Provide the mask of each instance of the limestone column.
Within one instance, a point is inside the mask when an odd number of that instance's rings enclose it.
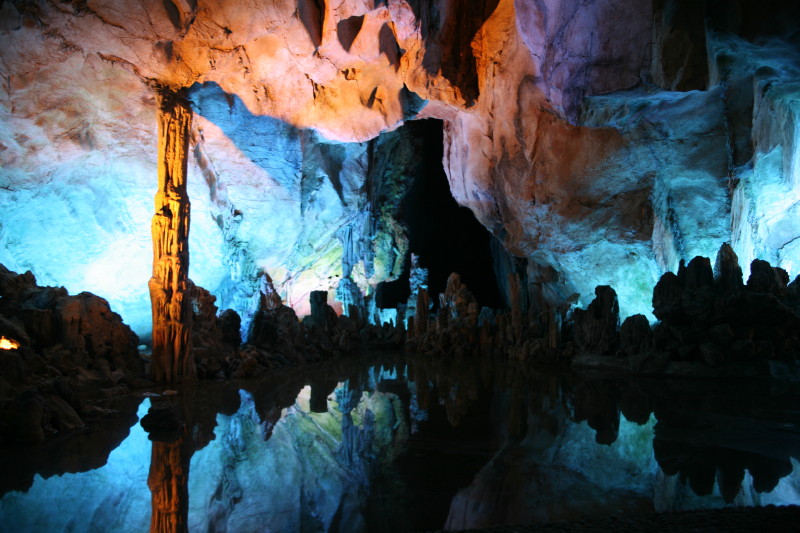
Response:
[[[193,283],[188,279],[189,259],[188,241],[190,220],[190,204],[186,188],[187,164],[192,112],[188,102],[182,94],[169,90],[161,90],[158,96],[158,188],[155,198],[155,212],[152,221],[153,261],[153,274],[149,284],[152,308],[153,330],[153,349],[151,367],[152,378],[159,383],[169,384],[195,377],[195,367],[191,351],[192,301]]]

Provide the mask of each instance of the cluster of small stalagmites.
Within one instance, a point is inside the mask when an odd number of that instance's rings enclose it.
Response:
[[[779,360],[789,361],[800,358],[800,276],[790,283],[787,272],[760,259],[752,261],[750,277],[745,285],[736,254],[727,243],[719,250],[713,270],[709,258],[696,257],[687,264],[681,263],[677,273],[666,272],[653,290],[653,311],[659,321],[652,330],[645,316],[635,314],[623,322],[617,335],[612,335],[613,326],[618,320],[616,296],[610,288],[598,288],[598,297],[585,312],[575,313],[575,339],[579,349],[585,352],[606,355],[619,354],[628,358],[633,371],[660,372],[671,362],[691,362],[714,366],[728,362]]]
[[[348,314],[339,316],[327,302],[327,291],[313,291],[310,295],[311,314],[300,321],[294,310],[283,303],[269,276],[264,274],[260,283],[261,298],[258,310],[251,324],[244,345],[240,336],[241,319],[235,311],[227,310],[217,316],[216,298],[203,288],[195,287],[193,298],[193,352],[198,377],[219,379],[257,376],[270,369],[315,362],[333,357],[358,353],[361,348],[397,348],[402,346],[405,339],[405,329],[388,325],[371,325],[362,320],[362,309],[354,305],[349,306]]]
[[[414,316],[408,321],[408,348],[422,353],[463,355],[479,352],[478,306],[474,297],[457,273],[452,273],[447,280],[445,292],[438,295],[438,311],[434,317],[430,315],[430,297],[424,287],[418,290]]]
[[[407,349],[427,354],[476,355],[527,360],[554,361],[558,356],[561,341],[559,316],[554,310],[543,313],[524,313],[520,307],[519,282],[515,275],[511,275],[510,284],[512,309],[497,312],[487,307],[479,308],[476,300],[457,273],[452,273],[448,279],[444,293],[439,294],[439,307],[435,317],[430,317],[428,293],[422,288],[418,293],[415,316],[408,321]]]
[[[386,349],[390,350],[395,349],[401,349],[404,345],[407,333],[402,320],[397,320],[395,324],[389,323],[384,323],[380,325],[367,323],[362,326],[358,333],[362,346],[369,349],[377,350]],[[398,310],[398,316],[402,315]]]
[[[0,349],[0,442],[25,442],[40,441],[58,431],[84,427],[84,420],[103,413],[79,400],[78,393],[100,389],[123,391],[146,383],[144,361],[139,357],[137,349],[138,338],[109,307],[106,300],[86,292],[71,297],[64,288],[39,287],[31,271],[19,275],[0,265],[0,335],[18,346],[13,349]]]
[[[265,276],[262,286],[262,297],[260,307],[251,324],[246,343],[241,347],[236,370],[231,374],[234,378],[257,375],[267,369],[320,361],[332,357],[357,353],[362,346],[382,347],[403,345],[404,332],[398,328],[368,325],[361,317],[361,310],[352,304],[347,315],[338,316],[334,310],[327,302],[327,291],[315,291],[310,294],[311,314],[300,321],[293,309],[283,304],[276,292],[269,277]]]

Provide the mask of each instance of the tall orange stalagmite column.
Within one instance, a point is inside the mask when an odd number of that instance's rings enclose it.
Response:
[[[155,197],[155,214],[152,220],[153,262],[153,274],[149,282],[152,307],[153,331],[153,345],[151,371],[153,379],[158,383],[171,384],[195,377],[195,367],[191,349],[192,307],[193,283],[188,279],[189,259],[188,241],[190,222],[190,204],[186,186],[188,154],[192,112],[188,102],[181,93],[163,89],[158,94],[158,190]]]

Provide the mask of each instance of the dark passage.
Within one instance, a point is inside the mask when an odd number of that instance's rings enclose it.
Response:
[[[443,122],[438,120],[430,119],[410,122],[405,125],[420,142],[418,172],[402,206],[401,216],[409,231],[410,251],[421,258],[421,266],[429,268],[429,292],[435,308],[439,306],[437,294],[444,292],[448,276],[453,272],[457,272],[481,305],[498,308],[502,303],[495,278],[490,247],[491,234],[476,219],[469,209],[458,205],[451,195],[447,178],[442,165],[443,149]],[[410,265],[407,262],[403,276],[394,282],[379,284],[376,299],[378,307],[389,308],[406,301],[409,295],[408,278]]]

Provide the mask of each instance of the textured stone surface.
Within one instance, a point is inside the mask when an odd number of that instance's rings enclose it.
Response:
[[[0,265],[0,335],[16,341],[19,345],[16,349],[0,350],[0,443],[36,443],[59,432],[86,427],[84,422],[97,413],[76,394],[101,388],[115,388],[122,392],[146,384],[145,363],[137,351],[138,338],[103,299],[88,293],[69,295],[64,288],[38,286],[35,277],[29,272],[19,275]]]
[[[158,153],[157,157],[158,185],[155,197],[155,212],[151,225],[153,248],[153,273],[148,284],[152,308],[152,342],[151,375],[156,382],[171,385],[183,380],[195,378],[196,372],[192,350],[192,300],[194,285],[188,277],[190,264],[189,233],[191,212],[187,186],[187,171],[189,140],[193,113],[184,95],[161,90],[158,96]]]
[[[414,167],[414,141],[404,135],[402,124],[412,118],[436,117],[445,121],[444,165],[454,197],[499,238],[511,254],[528,259],[527,283],[532,307],[587,305],[597,284],[614,286],[623,316],[641,313],[651,318],[650,292],[662,273],[695,256],[713,257],[720,244],[730,241],[743,269],[759,256],[795,277],[800,263],[797,80],[800,75],[800,54],[795,43],[798,8],[790,1],[314,0],[246,4],[231,0],[157,2],[155,0],[92,1],[66,4],[38,0],[0,5],[0,58],[4,97],[0,98],[0,261],[19,271],[30,269],[45,283],[93,291],[109,301],[143,337],[149,336],[146,304],[148,203],[155,185],[155,84],[186,89],[197,114],[190,149],[188,194],[194,199],[191,278],[217,296],[221,308],[235,308],[246,330],[258,307],[258,276],[268,271],[282,297],[300,316],[312,290],[325,290],[332,296],[344,280],[351,280],[360,291],[369,294],[380,281],[397,279],[409,254],[397,208]],[[340,293],[346,306],[359,299],[348,281]]]

